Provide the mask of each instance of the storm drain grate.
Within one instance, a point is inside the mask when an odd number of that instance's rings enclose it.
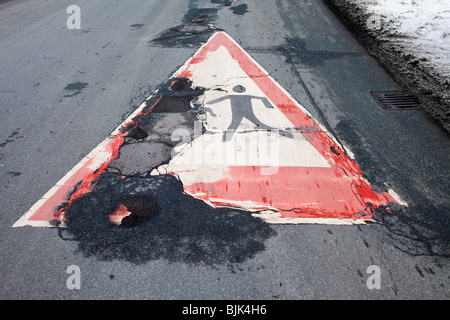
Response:
[[[419,101],[413,96],[403,91],[385,91],[377,92],[371,91],[372,95],[383,108],[388,109],[404,110],[419,109],[420,105]]]

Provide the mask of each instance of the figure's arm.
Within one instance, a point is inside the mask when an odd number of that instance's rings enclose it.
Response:
[[[221,97],[210,101],[205,104],[214,104],[222,101],[229,98],[227,97],[229,96],[223,96],[225,97]]]
[[[274,108],[274,107],[267,98],[263,97],[258,98],[260,99],[267,108]]]

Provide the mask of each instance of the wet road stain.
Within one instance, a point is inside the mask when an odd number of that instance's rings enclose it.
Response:
[[[178,47],[195,47],[204,44],[214,32],[222,30],[214,26],[214,23],[218,16],[218,12],[225,7],[228,7],[233,14],[241,16],[245,15],[248,11],[248,5],[244,4],[236,5],[236,0],[211,0],[211,4],[218,4],[219,6],[215,8],[198,8],[196,1],[190,1],[188,11],[184,16],[181,24],[175,27],[170,28],[163,32],[156,38],[149,42],[149,46]]]
[[[351,56],[352,57],[358,57],[363,55],[361,53],[347,52],[321,51],[309,50],[306,43],[303,39],[296,37],[292,38],[290,37],[286,37],[286,44],[278,47],[277,51],[281,53],[286,57],[286,61],[291,64],[300,65],[306,65],[311,67],[315,67],[323,65],[327,61],[338,59],[340,59]]]
[[[67,90],[72,91],[78,90],[76,91],[85,89],[88,85],[88,83],[76,82],[74,83],[69,84],[63,89]]]
[[[6,172],[9,174],[14,177],[20,176],[21,174],[21,172],[16,172],[10,171],[12,172]]]
[[[192,8],[184,15],[183,24],[169,29],[165,31],[158,37],[150,41],[150,45],[157,45],[167,47],[186,47],[199,46],[206,42],[213,33],[219,30],[212,23],[217,17],[217,13],[218,9],[212,8],[204,9]]]
[[[139,29],[140,29],[145,25],[143,24],[133,24],[129,26],[131,27],[129,28],[133,28],[134,30]]]
[[[246,4],[241,4],[236,6],[230,7],[230,10],[234,13],[232,14],[239,15],[243,15],[248,12],[248,5]]]
[[[17,128],[12,132],[4,142],[0,143],[0,148],[1,148],[5,147],[8,143],[15,142],[16,140],[24,138],[24,136],[22,135],[20,135],[20,128]]]
[[[67,85],[64,89],[64,90],[72,92],[72,93],[64,95],[64,97],[73,97],[78,95],[81,94],[82,90],[83,90],[88,87],[89,84],[88,83],[76,82],[75,83],[71,83]]]
[[[218,4],[228,7],[232,5],[234,1],[232,0],[211,0],[210,2],[214,4]]]

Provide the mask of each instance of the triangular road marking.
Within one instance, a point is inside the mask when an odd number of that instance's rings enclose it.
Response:
[[[183,183],[186,192],[213,205],[224,206],[237,206],[256,211],[264,211],[264,218],[273,223],[292,223],[296,222],[319,223],[356,223],[370,220],[374,209],[392,202],[397,202],[390,193],[375,193],[369,182],[365,180],[359,167],[330,134],[313,120],[310,114],[297,102],[254,60],[226,33],[218,32],[187,62],[177,75],[190,78],[195,86],[207,88],[202,101],[206,112],[204,126],[208,133],[197,138],[177,155],[164,169],[177,175]],[[231,139],[222,139],[225,131],[231,128]],[[265,98],[273,108],[268,107]],[[250,99],[251,109],[247,106]]]
[[[253,212],[270,223],[331,223],[336,224],[363,223],[371,220],[375,209],[398,201],[389,193],[376,193],[368,182],[363,178],[361,169],[346,153],[343,148],[326,130],[313,120],[310,114],[297,102],[254,60],[230,37],[224,32],[216,32],[173,76],[189,78],[196,87],[206,88],[200,103],[205,112],[202,124],[206,132],[179,149],[168,164],[161,167],[155,174],[162,172],[177,175],[183,184],[185,192],[214,206],[236,206]],[[12,226],[52,226],[51,222],[61,218],[61,211],[76,198],[90,191],[92,183],[118,155],[119,150],[128,131],[139,122],[138,118],[153,109],[145,101],[129,118],[53,187],[21,218]]]

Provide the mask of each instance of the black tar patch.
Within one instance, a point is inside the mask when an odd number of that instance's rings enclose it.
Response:
[[[140,264],[153,260],[165,259],[171,262],[181,262],[197,265],[211,265],[229,263],[241,263],[265,249],[264,242],[270,237],[275,235],[275,231],[267,224],[258,218],[254,217],[248,212],[230,208],[214,208],[203,202],[184,193],[182,185],[176,177],[168,175],[139,178],[122,178],[113,174],[103,174],[96,182],[93,191],[74,201],[66,212],[66,228],[60,228],[60,236],[66,240],[75,240],[79,242],[78,249],[86,256],[94,256],[101,260],[113,260],[118,259]],[[127,225],[116,225],[109,221],[109,216],[125,201],[139,208],[130,209],[139,211],[139,217]],[[133,213],[129,216],[132,220]]]

